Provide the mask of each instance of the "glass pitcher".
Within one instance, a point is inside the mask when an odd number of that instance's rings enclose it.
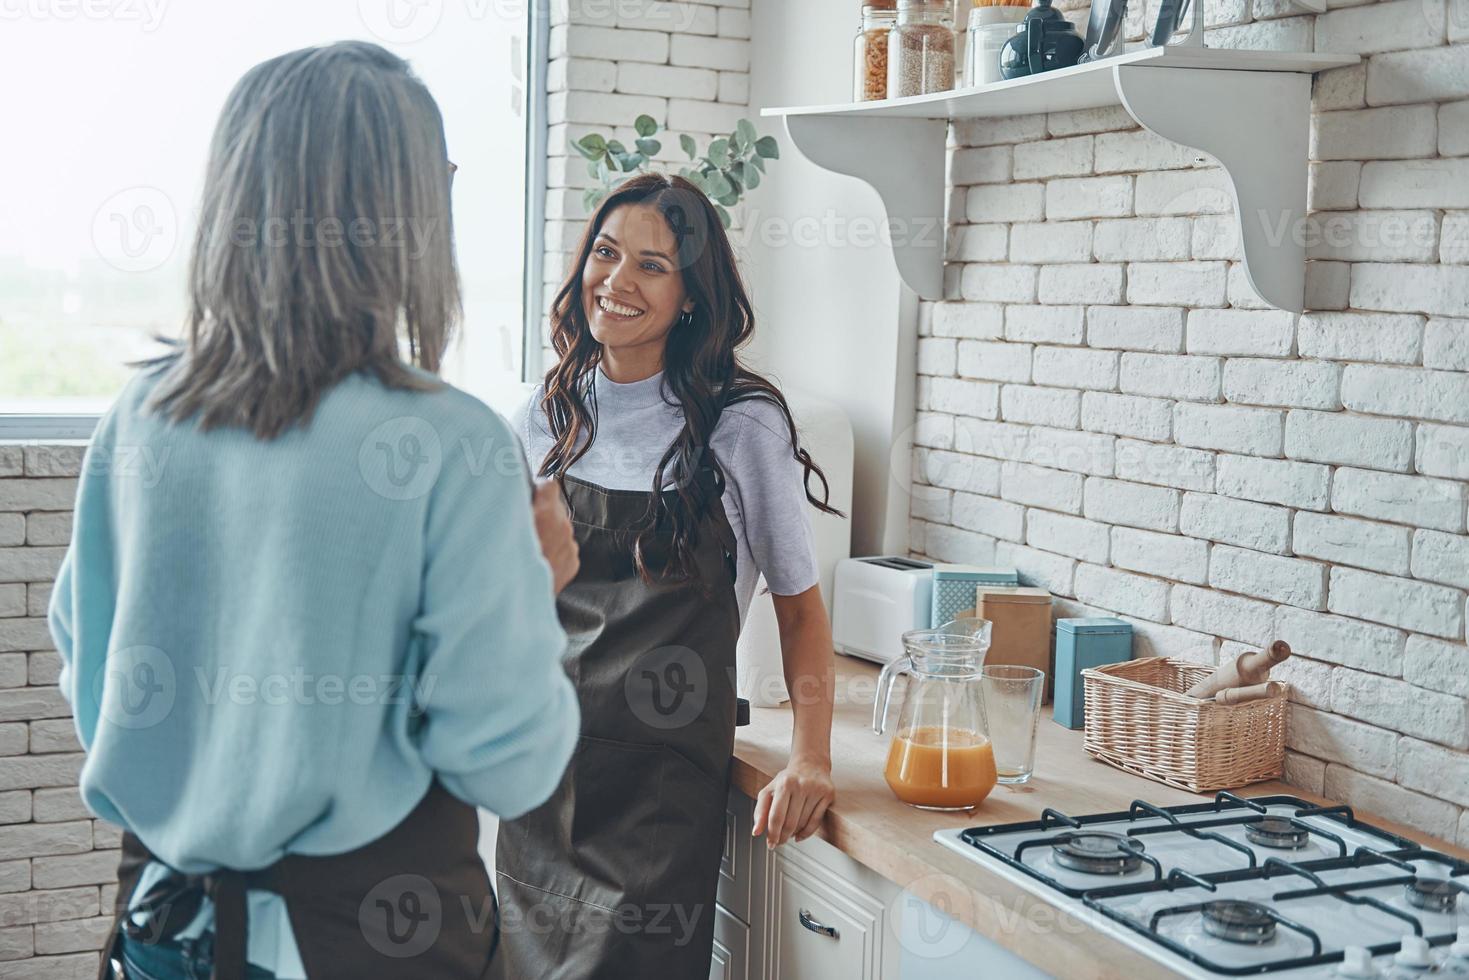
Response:
[[[901,801],[920,808],[938,810],[968,810],[980,804],[997,783],[997,772],[985,714],[980,671],[990,643],[991,623],[981,620],[969,620],[934,629],[909,631],[901,636],[906,656],[885,666],[879,678],[873,723],[874,733],[883,734],[894,682],[900,673],[911,675],[885,768],[886,782]]]

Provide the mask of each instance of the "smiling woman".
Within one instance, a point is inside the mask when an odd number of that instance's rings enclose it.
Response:
[[[204,151],[225,94],[246,68],[282,51],[342,39],[372,40],[411,60],[416,72],[439,95],[451,157],[465,172],[455,180],[456,248],[463,280],[464,330],[445,358],[444,377],[482,397],[504,382],[520,380],[524,355],[526,254],[540,254],[537,204],[528,203],[525,146],[541,76],[526,5],[456,4],[411,6],[390,0],[319,4],[264,0],[229,9],[228,44],[220,45],[220,9],[212,5],[116,0],[82,4],[20,0],[0,3],[0,90],[30,95],[0,100],[0,133],[25,135],[0,155],[0,435],[85,435],[90,427],[42,428],[38,416],[98,415],[122,388],[132,361],[158,352],[153,336],[177,337],[186,315],[186,254],[197,225]],[[328,247],[330,229],[317,226],[320,247]],[[524,225],[533,241],[503,231]],[[286,225],[288,237],[304,228]]]

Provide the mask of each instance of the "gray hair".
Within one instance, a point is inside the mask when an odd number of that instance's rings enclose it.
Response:
[[[240,80],[228,98],[213,136],[189,275],[190,306],[184,338],[162,357],[146,363],[166,370],[153,403],[177,422],[196,416],[201,427],[242,426],[264,440],[308,422],[322,394],[347,375],[366,370],[390,387],[428,389],[441,383],[411,368],[408,362],[435,374],[461,312],[450,215],[449,172],[442,118],[431,95],[406,62],[373,43],[345,42],[287,53],[256,66]]]

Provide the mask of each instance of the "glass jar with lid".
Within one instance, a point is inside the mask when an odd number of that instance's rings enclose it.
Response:
[[[964,62],[964,85],[970,87],[1003,80],[999,65],[1000,52],[1007,40],[1015,33],[1017,25],[1023,22],[1029,6],[1024,0],[1018,2],[990,2],[986,0],[975,0],[975,5],[969,13]]]
[[[955,39],[951,5],[943,0],[898,0],[896,23],[889,35],[887,94],[889,98],[919,95],[947,91],[953,88],[955,72]]]
[[[897,0],[873,0],[861,6],[862,21],[855,39],[854,60],[854,102],[880,100],[887,97],[888,52],[889,34],[896,21]]]

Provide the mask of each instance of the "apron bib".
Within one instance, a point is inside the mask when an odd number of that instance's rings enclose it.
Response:
[[[633,542],[652,492],[610,490],[567,476],[564,484],[580,553],[580,572],[558,597],[558,613],[570,640],[565,667],[578,692],[582,715],[582,736],[561,785],[543,806],[500,827],[495,861],[503,927],[499,954],[490,972],[499,980],[629,980],[644,977],[690,980],[709,976],[719,864],[724,847],[726,798],[736,719],[735,649],[741,624],[734,590],[736,539],[714,488],[713,472],[700,470],[712,504],[699,525],[694,575],[687,580],[643,582],[633,565]],[[645,557],[651,570],[662,568],[669,539],[660,535]]]
[[[485,976],[496,947],[499,920],[487,872],[477,851],[478,819],[475,809],[450,794],[436,780],[410,815],[382,837],[353,851],[327,856],[288,855],[267,868],[246,872],[224,870],[196,876],[174,871],[159,881],[129,913],[128,906],[143,869],[154,857],[132,833],[124,834],[112,941],[103,952],[99,980],[120,977],[118,937],[125,930],[128,944],[172,939],[190,923],[206,895],[215,903],[215,947],[212,980],[243,980],[247,945],[246,889],[264,889],[283,896],[303,966],[309,977],[370,977],[376,980],[422,980],[429,977],[479,980]]]

